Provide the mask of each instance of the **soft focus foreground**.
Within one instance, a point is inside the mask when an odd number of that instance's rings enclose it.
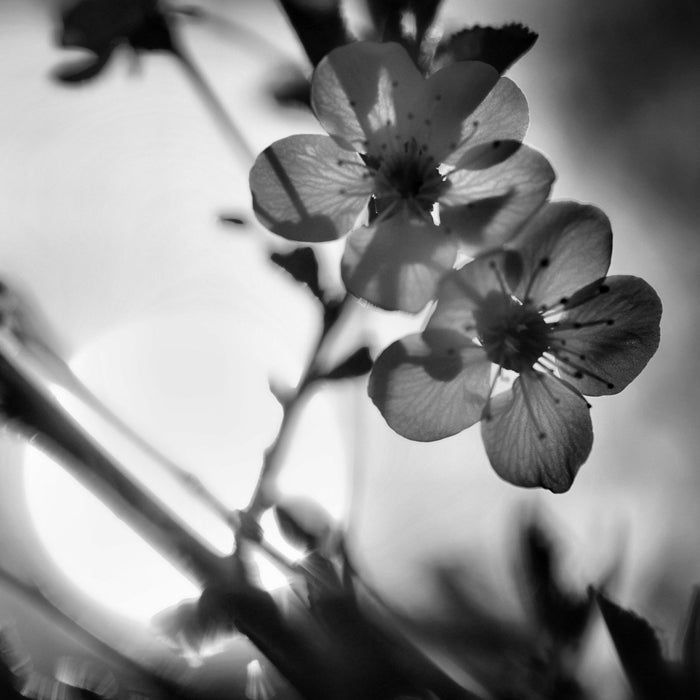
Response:
[[[310,492],[339,517],[347,517],[344,465],[328,478],[328,470],[340,461],[332,443],[343,440],[360,472],[355,475],[349,541],[363,571],[389,602],[429,625],[449,608],[444,581],[459,582],[489,610],[519,618],[514,570],[522,508],[543,507],[565,555],[561,566],[572,589],[609,579],[609,592],[671,633],[679,628],[692,584],[700,578],[700,542],[694,520],[700,490],[695,459],[698,388],[692,363],[699,319],[692,303],[698,278],[691,183],[699,180],[689,145],[696,135],[698,57],[685,40],[695,18],[689,7],[685,23],[650,4],[634,13],[588,5],[581,15],[543,3],[453,3],[445,6],[443,15],[472,23],[523,21],[541,33],[537,46],[508,73],[527,94],[531,115],[527,142],[547,155],[558,173],[553,196],[595,203],[609,215],[616,238],[611,274],[635,274],[654,284],[666,306],[661,349],[640,380],[619,397],[594,399],[595,447],[572,492],[560,496],[516,490],[494,477],[475,428],[434,445],[415,445],[393,435],[366,399],[362,385],[329,391],[297,462],[312,466],[306,476],[284,476],[289,491]],[[127,55],[117,55],[97,82],[67,91],[50,83],[47,72],[65,58],[49,42],[51,27],[44,7],[17,3],[2,6],[4,115],[3,124],[2,272],[28,289],[60,336],[82,379],[123,417],[221,493],[231,508],[244,506],[254,485],[261,453],[273,437],[280,411],[265,387],[270,374],[279,385],[296,382],[317,323],[309,298],[267,264],[260,231],[235,232],[217,223],[219,213],[250,217],[246,166],[239,166],[172,64],[160,55],[147,56],[131,76]],[[270,38],[284,55],[243,42],[222,23],[189,25],[184,37],[257,153],[278,138],[321,130],[308,112],[277,109],[264,90],[287,59],[306,65],[289,29],[271,3],[221,3],[205,6]],[[41,507],[83,561],[94,562],[94,551],[118,548],[92,527],[82,506],[44,496]],[[72,605],[124,640],[127,655],[169,658],[144,623],[115,624],[109,611],[85,602],[79,593]],[[608,637],[596,623],[587,683],[602,682],[596,697],[620,697],[625,690]],[[377,350],[420,326],[415,320],[358,307],[356,317]],[[238,646],[239,661],[220,654],[192,673],[201,684],[228,689],[233,675],[242,689],[246,665],[256,656]],[[121,590],[154,574],[117,555],[94,585]],[[50,672],[58,638],[42,651],[31,611],[19,630],[37,665]],[[69,598],[72,586],[38,554],[31,575],[52,594]],[[7,500],[19,499],[21,449],[7,440]],[[16,527],[3,542],[7,565],[19,558]],[[19,503],[10,503],[2,516],[10,520],[27,517]],[[186,586],[162,597],[162,609],[184,596]],[[7,611],[20,616],[21,603],[8,592]],[[653,25],[654,42],[642,34]],[[326,426],[321,416],[338,413]],[[319,433],[333,437],[325,447]],[[485,628],[498,628],[486,615]]]

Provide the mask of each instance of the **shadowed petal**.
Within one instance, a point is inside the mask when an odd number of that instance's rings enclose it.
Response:
[[[449,152],[454,150],[462,138],[463,122],[473,112],[489,93],[499,78],[497,71],[487,64],[477,61],[465,61],[452,64],[438,71],[425,82],[424,90],[417,98],[411,114],[415,124],[414,135],[419,144],[428,146],[427,151],[436,163],[443,161]]]
[[[529,122],[529,113],[526,99],[521,90],[509,78],[500,78],[491,91],[472,114],[463,122],[460,135],[444,162],[461,167],[468,167],[474,156],[473,148],[492,142],[511,140],[520,141],[524,138]]]
[[[436,295],[438,282],[443,274],[453,267],[456,256],[455,241],[433,224],[420,221],[410,221],[402,216],[395,216],[367,227],[359,228],[349,236],[341,264],[342,278],[349,292],[382,308],[415,312],[420,310]]]
[[[442,226],[459,236],[469,252],[499,245],[513,238],[521,227],[545,202],[555,177],[553,170],[544,156],[529,147],[521,145],[512,155],[502,162],[487,168],[473,170],[459,169],[447,176],[451,186],[440,199],[440,218]]]
[[[571,297],[566,312],[559,321],[553,334],[553,354],[556,354],[558,367],[563,377],[584,394],[591,395],[615,394],[627,386],[643,369],[658,347],[660,336],[661,301],[652,287],[642,280],[631,276],[613,276],[590,285]]]
[[[476,322],[474,314],[489,292],[503,292],[505,286],[506,292],[517,285],[521,274],[521,257],[516,251],[497,251],[480,256],[458,270],[452,271],[445,276],[440,284],[437,305],[429,321],[427,329],[451,329],[470,338],[476,337]]]
[[[275,142],[259,155],[250,173],[250,185],[253,196],[253,208],[261,223],[275,233],[291,240],[313,242],[333,240],[345,234],[353,227],[368,201],[371,191],[371,179],[363,176],[366,170],[362,160],[355,154],[342,149],[327,135],[295,135]]]
[[[543,305],[550,306],[569,296],[581,288],[605,276],[609,266],[612,247],[612,234],[609,221],[605,214],[595,207],[568,201],[562,201],[545,204],[528,223],[512,245],[523,255],[524,273],[520,287],[516,291],[516,296],[523,300],[527,297],[537,306]]]
[[[394,143],[396,134],[406,130],[401,142],[408,136],[408,124],[405,120],[417,95],[423,92],[425,83],[424,79],[404,49],[396,43],[354,42],[330,52],[318,65],[312,80],[311,101],[315,114],[328,133],[360,152],[380,153],[381,142]]]
[[[407,438],[419,441],[433,441],[453,435],[472,425],[479,420],[488,394],[490,363],[482,349],[449,330],[430,334],[427,338],[422,334],[410,335],[390,345],[377,359],[370,375],[368,393],[392,429]]]
[[[482,435],[487,454],[494,469],[501,478],[518,486],[531,487],[541,486],[555,492],[563,492],[569,489],[579,468],[588,456],[592,447],[593,435],[589,411],[585,399],[554,379],[543,374],[528,371],[516,379],[512,390],[496,396],[491,402],[489,419],[485,416],[481,424]]]

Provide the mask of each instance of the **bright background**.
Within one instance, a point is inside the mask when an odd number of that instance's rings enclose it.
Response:
[[[553,196],[595,203],[609,215],[616,236],[611,272],[645,277],[665,302],[661,349],[641,377],[619,396],[594,400],[595,449],[566,495],[520,491],[500,481],[488,467],[477,428],[436,444],[413,444],[391,433],[364,394],[362,382],[323,391],[310,403],[281,484],[288,493],[309,493],[350,526],[352,547],[368,576],[397,605],[426,610],[433,604],[429,567],[441,561],[463,563],[500,595],[513,597],[513,556],[519,515],[529,507],[541,507],[562,540],[572,583],[584,586],[621,567],[614,595],[672,633],[679,628],[692,583],[700,581],[698,422],[700,395],[696,361],[699,334],[698,156],[700,88],[699,12],[691,2],[570,3],[454,0],[444,4],[444,24],[524,22],[541,33],[535,48],[508,74],[524,89],[532,112],[527,142],[546,153],[558,174]],[[246,157],[231,151],[175,63],[163,55],[147,55],[136,65],[121,51],[100,78],[81,87],[58,87],[48,78],[52,69],[73,56],[54,47],[51,15],[45,3],[5,0],[0,6],[0,90],[0,273],[35,298],[86,385],[153,443],[203,479],[233,508],[247,503],[264,449],[274,435],[280,411],[267,390],[268,378],[294,383],[320,322],[311,299],[265,260],[275,241],[253,225],[237,230],[218,223],[218,214],[240,213],[250,220]],[[34,456],[25,461],[17,440],[3,437],[4,534],[0,535],[4,566],[17,567],[128,644],[127,653],[167,656],[150,633],[146,620],[155,612],[195,593],[193,586],[56,467]],[[273,1],[202,0],[202,6],[261,35],[256,42],[224,22],[186,25],[185,42],[257,153],[276,137],[319,129],[308,113],[278,109],[266,90],[293,62],[306,71],[303,55]],[[141,475],[220,549],[228,547],[226,534],[145,466]],[[418,322],[358,307],[353,318],[359,333],[381,345]],[[36,644],[43,626],[7,591],[0,600],[0,613],[21,620],[23,640]],[[202,684],[211,682],[216,656],[194,673]],[[33,534],[29,518],[48,552],[27,555]],[[38,659],[49,668],[56,648],[46,644]],[[326,275],[334,277],[337,250],[328,254]],[[359,28],[363,20],[352,5],[348,10]],[[610,647],[600,633],[602,656]]]

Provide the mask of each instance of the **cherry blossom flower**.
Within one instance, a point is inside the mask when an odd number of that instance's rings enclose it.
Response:
[[[425,79],[400,45],[358,42],[334,50],[319,63],[312,80],[311,101],[316,116],[329,135],[294,135],[275,142],[258,157],[250,175],[254,210],[261,223],[278,235],[296,241],[312,242],[331,241],[350,232],[341,266],[343,281],[351,293],[383,308],[418,312],[435,295],[439,278],[453,267],[460,247],[468,253],[505,242],[545,202],[555,175],[544,156],[520,143],[529,123],[526,100],[515,84],[484,63],[472,61],[452,63]],[[376,217],[366,225],[359,226],[371,200]]]
[[[503,479],[520,486],[542,486],[558,493],[567,490],[591,450],[593,437],[589,406],[583,395],[596,396],[618,393],[638,375],[658,347],[661,301],[645,281],[633,276],[607,276],[613,239],[607,217],[595,207],[569,202],[547,204],[530,220],[511,247],[484,254],[444,278],[439,291],[437,305],[424,331],[396,341],[379,356],[370,377],[369,394],[390,426],[400,434],[413,440],[432,441],[456,434],[481,420],[482,438],[492,466]],[[497,394],[500,379],[517,374],[512,386]]]

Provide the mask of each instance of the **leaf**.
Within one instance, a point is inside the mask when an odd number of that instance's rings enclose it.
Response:
[[[156,0],[79,0],[66,8],[61,15],[61,26],[59,34],[59,44],[64,47],[84,48],[94,54],[93,58],[76,63],[58,67],[52,76],[62,83],[75,83],[90,79],[98,75],[106,65],[114,49],[120,44],[127,43],[135,50],[161,50],[174,52],[174,45],[169,22]]]
[[[552,541],[540,525],[534,522],[529,522],[523,532],[524,569],[535,613],[539,621],[559,645],[574,644],[580,641],[590,618],[591,600],[589,596],[579,596],[572,594],[564,588],[556,573],[556,554]]]
[[[345,360],[324,376],[325,379],[332,380],[336,380],[359,377],[365,375],[372,369],[373,361],[368,347],[364,346],[357,350]]]
[[[311,91],[310,80],[294,66],[279,67],[275,72],[276,77],[274,82],[269,85],[268,90],[277,103],[282,106],[289,107],[298,107],[310,109]]]
[[[662,700],[679,696],[674,691],[674,681],[668,664],[663,655],[660,642],[655,631],[647,620],[629,610],[624,609],[612,602],[601,593],[597,593],[596,599],[617,651],[623,667],[631,685],[641,700]]]
[[[685,624],[685,629],[683,641],[683,648],[682,667],[689,698],[700,698],[700,587],[696,586],[693,591]]]
[[[318,275],[318,263],[313,249],[309,247],[300,247],[288,253],[272,253],[270,257],[271,261],[283,269],[288,273],[297,281],[308,286],[311,292],[320,300],[322,301],[323,293],[319,286]]]
[[[285,12],[312,64],[316,66],[328,52],[351,41],[344,20],[340,0],[280,0],[280,4]]]
[[[508,68],[534,45],[538,35],[523,24],[512,23],[498,27],[476,25],[462,30],[444,39],[437,47],[435,56],[436,62],[440,67],[458,61],[476,60],[482,61],[491,65],[501,73],[505,72]]]
[[[274,507],[274,514],[282,533],[291,545],[299,547],[308,552],[318,549],[328,538],[333,530],[333,524],[329,515],[319,504],[305,497],[288,498]]]
[[[104,53],[91,56],[72,62],[63,64],[55,68],[52,72],[52,77],[59,82],[71,84],[80,83],[95,77],[102,71],[110,59],[113,52],[109,51]]]

